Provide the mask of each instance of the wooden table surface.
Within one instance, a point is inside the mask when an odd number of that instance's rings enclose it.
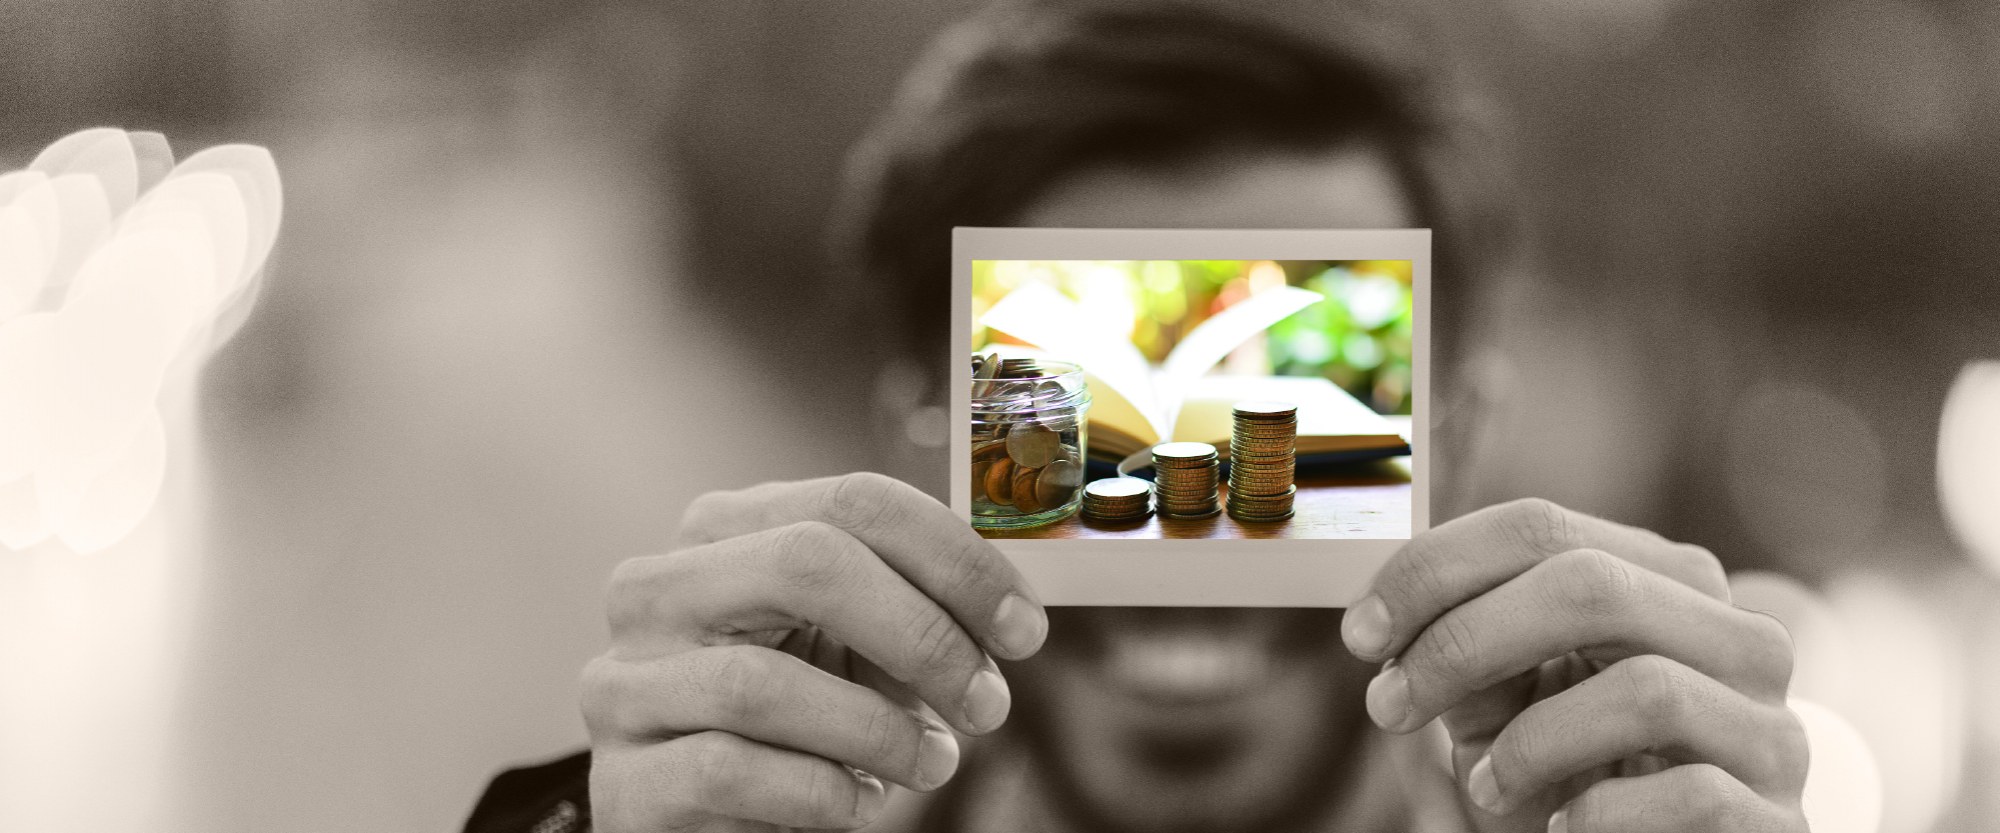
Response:
[[[1084,518],[1081,513],[1049,525],[1019,530],[979,530],[985,537],[999,539],[1250,539],[1409,538],[1413,493],[1405,458],[1298,472],[1294,518],[1276,523],[1242,523],[1228,516],[1226,511],[1209,518],[1196,520],[1164,519],[1155,514],[1141,520],[1111,524]]]

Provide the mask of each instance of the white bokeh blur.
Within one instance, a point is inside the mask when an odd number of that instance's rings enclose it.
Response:
[[[75,133],[48,146],[26,169],[0,175],[0,668],[0,802],[23,829],[75,829],[77,823],[135,830],[159,814],[168,764],[167,730],[186,639],[199,503],[192,450],[195,379],[206,360],[244,318],[281,219],[281,185],[271,155],[259,146],[227,145],[202,151],[176,165],[164,136],[100,127]],[[97,800],[107,783],[130,785],[123,801]]]

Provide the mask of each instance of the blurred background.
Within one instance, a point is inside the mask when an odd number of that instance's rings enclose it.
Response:
[[[284,175],[288,213],[255,316],[210,365],[199,409],[209,528],[178,582],[186,591],[168,656],[145,658],[170,679],[156,699],[75,699],[79,773],[49,830],[454,830],[494,771],[582,746],[575,674],[604,644],[599,591],[616,561],[668,547],[681,506],[701,491],[865,467],[936,481],[876,452],[868,381],[840,356],[874,356],[873,333],[843,326],[851,314],[944,315],[828,293],[823,230],[843,157],[928,38],[978,6],[970,2],[302,2],[298,0],[0,1],[0,169],[19,168],[56,137],[98,123],[165,132],[182,152],[230,140],[268,145]],[[1229,3],[1307,33],[1376,26],[1458,66],[1470,101],[1502,126],[1523,250],[1456,303],[1478,333],[1464,366],[1438,370],[1479,407],[1472,453],[1438,473],[1453,512],[1528,493],[1711,547],[1736,569],[1784,573],[1818,591],[1807,597],[1757,581],[1801,643],[1797,692],[1836,709],[1862,732],[1884,774],[1884,831],[1985,831],[1999,822],[2000,723],[2000,547],[1954,534],[1939,501],[1938,462],[1947,393],[1967,361],[1999,358],[2000,7],[1961,0],[1542,0],[1402,4],[1393,27],[1375,1]],[[89,729],[106,702],[161,728],[163,771],[156,790],[88,783],[88,766],[119,755],[117,735]],[[10,806],[50,804],[0,787]]]
[[[1411,413],[1413,299],[1410,261],[1241,261],[973,261],[971,269],[972,351],[991,342],[1025,344],[983,324],[986,312],[1021,285],[1037,282],[1052,286],[1075,303],[1087,323],[1110,333],[1122,332],[1149,362],[1158,367],[1186,336],[1210,318],[1257,293],[1286,285],[1318,292],[1323,298],[1255,335],[1225,358],[1218,372],[1245,375],[1269,374],[1326,378],[1378,413],[1407,415]]]

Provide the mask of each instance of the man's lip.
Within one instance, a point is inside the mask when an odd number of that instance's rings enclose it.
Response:
[[[1136,633],[1106,635],[1100,678],[1115,689],[1137,699],[1163,705],[1189,705],[1233,701],[1265,689],[1278,668],[1269,645],[1216,635],[1185,630],[1158,634]]]

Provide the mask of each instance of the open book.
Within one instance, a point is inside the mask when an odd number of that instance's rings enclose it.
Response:
[[[1318,292],[1288,286],[1257,293],[1201,323],[1183,337],[1158,368],[1153,367],[1123,333],[1108,333],[1090,323],[1075,302],[1046,284],[1026,283],[1004,297],[989,310],[980,323],[1037,348],[1020,352],[1061,358],[1082,365],[1092,398],[1087,452],[1090,457],[1116,461],[1139,455],[1161,441],[1211,442],[1226,460],[1235,403],[1247,400],[1277,400],[1298,405],[1298,452],[1302,461],[1383,457],[1410,453],[1408,444],[1391,423],[1330,381],[1316,377],[1206,375],[1214,366],[1246,340],[1323,298]],[[989,348],[1004,353],[1015,352],[999,345]]]

